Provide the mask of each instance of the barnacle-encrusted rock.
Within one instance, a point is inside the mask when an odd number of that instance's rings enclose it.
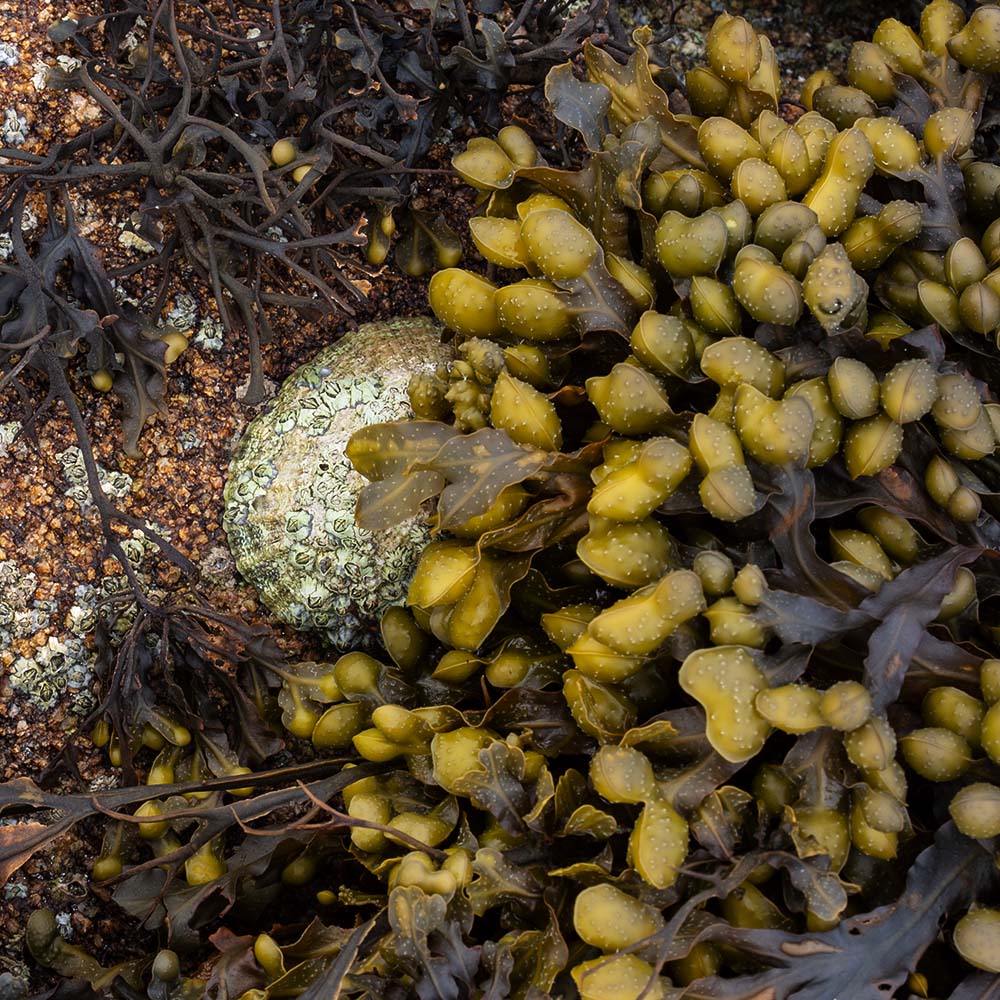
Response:
[[[415,318],[367,324],[321,352],[287,378],[269,410],[252,421],[234,453],[225,492],[224,526],[239,570],[276,617],[300,629],[322,630],[333,644],[344,648],[364,643],[384,610],[404,598],[416,557],[429,539],[429,527],[416,518],[379,534],[355,526],[355,497],[365,481],[343,453],[351,434],[364,425],[411,416],[406,388],[412,375],[452,360],[450,348],[440,344],[439,327],[429,319]]]

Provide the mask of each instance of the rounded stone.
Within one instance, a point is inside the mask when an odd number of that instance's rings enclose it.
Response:
[[[428,371],[452,359],[452,348],[440,342],[440,327],[428,318],[411,318],[365,324],[322,351],[287,378],[267,411],[253,420],[234,451],[225,490],[224,526],[238,570],[277,618],[297,628],[319,630],[338,648],[360,648],[377,637],[379,618],[386,608],[403,600],[418,555],[429,539],[429,524],[417,517],[381,533],[364,530],[355,525],[355,503],[366,480],[355,471],[344,452],[351,435],[362,426],[412,417],[406,388],[413,373]]]

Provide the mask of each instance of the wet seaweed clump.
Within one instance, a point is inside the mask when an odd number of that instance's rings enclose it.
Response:
[[[410,381],[413,419],[370,425],[352,435],[346,454],[366,479],[356,512],[360,526],[380,531],[432,508],[433,538],[421,553],[404,603],[382,617],[380,649],[350,652],[327,664],[253,660],[261,715],[316,751],[290,790],[277,771],[252,772],[204,735],[151,719],[149,786],[108,793],[114,816],[95,876],[116,880],[115,900],[161,933],[163,950],[139,975],[152,995],[412,997],[625,1000],[644,998],[971,998],[995,991],[1000,949],[1000,668],[997,447],[1000,430],[1000,165],[994,161],[983,110],[1000,62],[1000,7],[931,0],[915,30],[891,18],[851,51],[845,82],[822,70],[804,83],[801,113],[779,98],[776,52],[744,18],[721,14],[682,90],[665,92],[643,28],[625,64],[592,43],[584,46],[585,80],[567,62],[546,77],[551,111],[587,148],[579,167],[560,166],[517,125],[471,140],[453,167],[480,195],[469,231],[487,266],[438,270],[429,282],[430,309],[456,340],[456,361]],[[196,980],[195,954],[222,921],[210,981]],[[69,964],[65,949],[40,942],[37,959]],[[91,816],[94,796],[61,808]]]

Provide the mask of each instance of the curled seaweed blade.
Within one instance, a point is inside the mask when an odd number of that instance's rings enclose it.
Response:
[[[602,136],[607,132],[607,116],[612,100],[611,91],[602,83],[578,80],[573,73],[572,64],[566,63],[551,70],[545,80],[545,94],[555,117],[581,134],[589,149],[596,152],[601,149]]]
[[[434,468],[416,468],[420,462],[429,460],[438,453],[443,444],[455,436],[455,431],[446,425],[430,421],[401,421],[390,423],[370,425],[354,433],[346,449],[347,456],[357,470],[371,480],[358,495],[356,514],[358,525],[369,530],[384,530],[420,514],[424,502],[440,493],[446,481],[443,475]]]
[[[551,453],[526,449],[514,443],[506,432],[492,428],[486,428],[469,435],[455,437],[445,443],[431,460],[422,464],[443,476],[448,484],[441,493],[438,508],[440,523],[444,529],[483,513],[494,503],[503,489],[524,481],[537,474],[552,461]]]
[[[948,1000],[997,1000],[1000,996],[1000,977],[984,972],[978,972],[967,976],[950,996]]]
[[[767,971],[727,980],[715,978],[704,980],[684,993],[686,997],[743,1000],[769,995],[778,1000],[830,1000],[832,996],[847,995],[863,1000],[879,1000],[899,987],[929,944],[936,938],[941,917],[954,907],[968,903],[997,884],[998,875],[984,846],[962,837],[950,822],[940,830],[933,845],[921,853],[910,872],[905,893],[896,903],[845,920],[833,930],[815,934],[792,934],[771,930],[740,930],[714,924],[706,937],[762,957],[775,966]]]
[[[629,209],[640,208],[641,202],[638,192],[639,180],[657,156],[660,149],[660,139],[653,126],[655,119],[646,117],[630,127],[615,148],[595,152],[579,170],[566,170],[545,166],[526,167],[517,172],[517,177],[536,182],[563,198],[572,206],[579,217],[589,225],[606,252],[626,255],[629,251]],[[615,329],[611,326],[596,329]]]
[[[670,112],[668,96],[652,77],[648,49],[653,34],[648,27],[636,29],[633,35],[635,50],[625,65],[617,63],[607,52],[588,42],[584,47],[584,55],[590,79],[607,87],[611,95],[610,117],[618,133],[623,132],[629,125],[648,117],[653,117],[659,126],[662,139],[664,168],[679,165],[703,169],[704,165],[697,143],[697,128],[692,122]]]
[[[881,622],[870,635],[865,663],[865,682],[878,709],[885,708],[897,698],[913,656],[919,647],[927,626],[938,614],[943,600],[954,586],[957,570],[982,555],[978,548],[960,546],[946,551],[939,556],[904,571],[876,594],[866,600],[861,609],[877,616]]]

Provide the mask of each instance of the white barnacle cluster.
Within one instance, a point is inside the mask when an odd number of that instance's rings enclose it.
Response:
[[[72,634],[78,637],[84,637],[95,629],[98,621],[98,612],[96,600],[97,590],[92,584],[77,584],[74,593],[74,602],[67,612],[65,622],[66,626]]]
[[[0,561],[0,646],[6,650],[14,640],[31,637],[47,625],[55,608],[51,602],[35,600],[34,595],[39,582],[37,576],[29,571],[25,573],[15,560]]]
[[[93,707],[93,652],[83,640],[96,624],[98,593],[89,585],[81,585],[76,591],[74,603],[67,613],[65,623],[69,634],[58,634],[55,630],[58,601],[37,595],[39,583],[37,575],[26,570],[14,560],[0,561],[0,650],[7,651],[0,662],[6,665],[8,684],[35,708],[49,709],[65,695],[71,712],[83,715]],[[16,642],[31,639],[33,645],[40,641],[39,636],[46,640],[29,655],[15,655],[13,647]],[[15,701],[5,706],[5,711],[12,716],[20,712],[21,706]]]
[[[224,329],[218,317],[211,315],[199,319],[197,304],[193,296],[186,293],[178,293],[170,309],[164,315],[165,325],[177,331],[195,330],[190,342],[203,350],[222,350]]]
[[[72,634],[83,637],[94,631],[100,617],[113,608],[113,616],[109,621],[111,642],[116,645],[128,632],[134,623],[138,612],[138,604],[133,600],[129,577],[123,571],[102,576],[96,585],[88,583],[78,585],[75,590],[73,603],[66,615],[66,627]],[[132,571],[149,597],[158,600],[166,596],[151,572],[151,559],[160,549],[141,529],[135,528],[128,537],[121,539],[122,551]],[[146,527],[164,539],[170,540],[171,532],[158,522],[146,521]]]
[[[133,529],[129,537],[121,541],[122,549],[131,566],[136,570],[140,570],[147,557],[159,551],[159,546],[139,529]],[[147,522],[147,526],[163,538],[169,540],[171,533],[161,525],[151,522]]]
[[[8,680],[12,689],[24,695],[31,704],[42,709],[51,708],[65,692],[69,697],[71,710],[78,715],[92,708],[93,654],[78,637],[49,635],[46,641],[29,656],[12,656],[8,661]],[[13,560],[0,561],[0,648],[9,649],[14,642],[36,636],[49,628],[57,609],[56,601],[35,597],[39,580],[34,573],[26,572]],[[20,709],[15,702],[4,707],[9,714],[17,714]]]
[[[131,52],[145,41],[146,33],[142,30],[148,27],[148,22],[141,16],[136,18],[133,27],[125,36],[120,47],[127,52]]]
[[[178,435],[178,440],[183,451],[190,451],[198,448],[202,446],[203,440],[196,429],[190,428],[181,431]]]
[[[6,108],[3,113],[2,120],[0,120],[0,145],[15,147],[22,145],[27,140],[28,130],[27,121],[24,115],[20,114],[15,108]]]
[[[268,411],[253,421],[234,452],[225,493],[224,525],[239,572],[257,590],[266,606],[281,620],[299,629],[319,629],[336,647],[363,645],[386,608],[403,600],[417,555],[429,539],[429,527],[420,519],[409,520],[390,531],[375,533],[358,528],[353,517],[357,496],[365,481],[352,467],[344,452],[351,433],[368,424],[405,418],[411,414],[406,388],[413,372],[430,371],[450,358],[450,350],[440,344],[438,328],[431,320],[413,319],[367,324],[318,355],[287,378]]]
[[[93,704],[92,686],[93,682],[92,660],[93,655],[80,640],[74,638],[62,639],[54,635],[29,658],[22,656],[15,660],[10,671],[10,684],[14,689],[25,693],[34,705],[43,709],[51,708],[65,692],[71,697],[74,712],[85,713]]]
[[[9,42],[0,42],[0,70],[14,67],[18,65],[20,61],[20,57],[16,46]]]
[[[22,232],[27,234],[37,227],[38,223],[38,218],[27,206],[22,213],[20,224]],[[5,260],[9,258],[13,251],[13,240],[10,231],[4,231],[0,233],[0,260]]]
[[[46,89],[51,71],[50,65],[43,60],[40,59],[35,61],[32,68],[33,70],[31,80],[32,85],[36,91],[42,91]]]
[[[77,446],[72,446],[55,455],[71,485],[64,494],[75,502],[83,509],[87,508],[92,502],[82,453]],[[133,482],[132,478],[126,474],[115,470],[107,470],[98,464],[98,476],[102,489],[109,498],[121,498],[127,495],[131,490]]]
[[[197,305],[194,297],[186,293],[178,293],[175,298],[173,305],[164,315],[165,324],[176,330],[183,331],[193,327],[197,318]]]
[[[209,316],[204,318],[198,327],[192,340],[193,344],[204,350],[218,351],[222,349],[224,328],[220,319],[215,316]]]
[[[6,456],[8,450],[15,440],[22,426],[20,421],[11,421],[0,423],[0,457]]]
[[[246,34],[246,38],[251,41],[255,41],[261,37],[262,33],[261,28],[253,27],[247,30]],[[270,48],[270,41],[262,40],[257,42],[258,51],[265,52]]]
[[[36,61],[33,67],[32,84],[35,90],[41,91],[51,86],[55,89],[61,89],[67,80],[82,64],[80,59],[65,54],[57,56],[54,66],[49,64],[42,60]]]

